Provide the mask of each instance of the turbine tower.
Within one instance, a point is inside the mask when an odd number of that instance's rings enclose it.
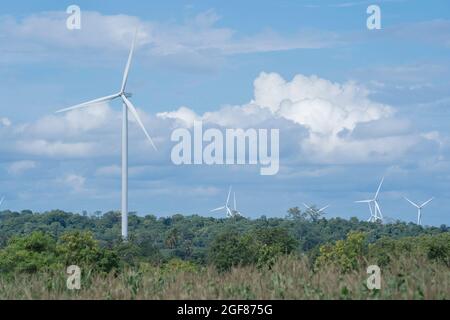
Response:
[[[135,46],[137,34],[137,30],[136,30],[124,72],[121,86],[119,92],[108,96],[96,99],[57,111],[57,113],[70,111],[95,105],[99,103],[111,101],[120,98],[123,106],[122,109],[123,114],[122,121],[122,185],[121,208],[121,230],[122,238],[126,241],[128,237],[128,110],[132,114],[155,150],[157,150],[152,140],[138,114],[136,109],[128,98],[129,98],[133,95],[126,91],[126,87],[130,68]]]
[[[379,222],[377,221],[383,222],[383,216],[378,202],[378,198],[381,188],[382,185],[384,181],[384,177],[383,177],[379,185],[374,198],[372,199],[356,201],[355,203],[367,203],[369,207],[370,212],[370,216],[368,220],[368,222]]]
[[[415,203],[409,199],[405,197],[404,197],[407,201],[418,209],[417,223],[418,225],[422,225],[421,212],[423,207],[425,206],[433,200],[435,198],[431,198],[425,202],[420,205]]]
[[[234,205],[234,209],[232,211],[232,216],[242,216],[241,212],[239,211],[238,211],[236,203],[236,195],[234,191],[233,193]]]

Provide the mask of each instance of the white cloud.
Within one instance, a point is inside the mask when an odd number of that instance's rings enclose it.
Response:
[[[18,161],[11,163],[8,167],[8,172],[13,175],[18,175],[23,173],[28,170],[36,168],[37,165],[35,161],[28,160],[24,160],[22,161]]]
[[[272,30],[265,30],[253,35],[242,35],[230,28],[216,26],[220,18],[212,9],[179,23],[174,22],[146,21],[134,16],[123,15],[104,15],[98,12],[82,11],[82,28],[76,32],[72,32],[66,28],[67,13],[63,12],[46,12],[30,15],[20,19],[9,16],[0,17],[0,33],[6,38],[3,59],[10,61],[16,59],[43,59],[58,54],[60,49],[64,49],[67,56],[67,49],[77,52],[88,49],[98,50],[102,54],[128,50],[130,42],[135,30],[135,26],[139,26],[138,44],[142,47],[142,51],[156,57],[180,56],[184,58],[178,62],[193,60],[199,61],[211,56],[258,52],[279,51],[306,48],[318,48],[330,46],[338,41],[335,34],[328,32],[320,32],[316,30],[303,30],[291,36],[285,37]]]
[[[166,153],[170,153],[170,130],[179,126],[190,127],[194,120],[202,120],[210,126],[250,128],[281,128],[281,156],[289,159],[291,164],[308,162],[321,163],[365,163],[389,161],[402,157],[415,146],[421,143],[436,141],[436,135],[423,135],[413,131],[408,121],[394,117],[395,111],[392,107],[373,101],[365,87],[353,82],[337,83],[315,76],[296,75],[291,81],[284,80],[279,74],[262,72],[254,81],[254,97],[247,104],[232,106],[225,106],[200,115],[184,106],[174,111],[160,112],[154,118],[139,109],[139,113],[157,143],[162,149],[157,153],[152,152],[138,126],[130,125],[131,152],[136,167],[148,165],[149,158],[160,163],[167,163],[170,159]],[[105,103],[94,107],[73,111],[66,114],[48,116],[31,123],[13,126],[7,133],[13,136],[8,139],[19,153],[45,158],[62,158],[71,159],[119,156],[120,152],[120,123],[121,113],[112,109]],[[106,166],[94,170],[95,174],[101,176],[111,176],[120,174],[120,168],[116,166]]]
[[[184,126],[188,127],[192,127],[194,123],[194,121],[196,121],[200,119],[198,115],[192,110],[184,106],[183,106],[178,109],[178,110],[170,112],[162,112],[157,114],[157,118],[158,117],[162,119],[173,119],[178,123],[176,124]]]
[[[4,118],[0,118],[0,125],[7,127],[11,126],[12,123],[11,122],[8,118],[2,117]]]
[[[96,154],[98,149],[93,142],[84,143],[86,142],[67,143],[59,141],[48,141],[41,139],[37,140],[24,140],[18,141],[16,147],[18,151],[28,155],[44,156],[49,157],[56,158],[60,157],[65,158],[73,158],[86,157],[90,155],[92,156]]]
[[[80,192],[84,190],[84,189],[86,178],[82,176],[74,174],[67,174],[62,180],[62,181],[65,185],[69,187],[75,192]]]
[[[254,82],[254,98],[247,104],[240,106],[226,106],[217,111],[207,112],[200,117],[203,121],[225,127],[245,127],[278,126],[280,120],[288,121],[297,126],[297,138],[289,136],[288,141],[294,145],[290,147],[296,149],[297,156],[307,161],[311,160],[329,163],[334,161],[339,162],[365,162],[385,160],[399,157],[417,142],[418,136],[408,136],[409,130],[407,122],[393,118],[395,111],[392,107],[378,103],[370,99],[370,92],[362,86],[352,82],[342,84],[336,83],[314,76],[296,75],[291,81],[287,81],[278,74],[262,72]],[[193,111],[183,108],[182,112],[178,111],[165,114],[181,121],[186,121],[186,115],[194,115]],[[364,124],[372,124],[366,130],[358,129],[359,135],[352,135],[354,130]],[[306,128],[308,134],[306,138],[302,134]],[[189,122],[194,117],[189,117]]]

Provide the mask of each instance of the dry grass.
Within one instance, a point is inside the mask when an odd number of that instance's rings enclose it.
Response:
[[[197,272],[188,271],[170,272],[157,268],[148,268],[138,271],[130,269],[116,276],[111,274],[107,276],[83,274],[82,287],[79,291],[66,290],[66,278],[64,274],[56,275],[48,274],[18,275],[14,277],[0,277],[0,299],[222,299],[376,299],[450,299],[450,269],[444,265],[431,263],[427,261],[406,259],[397,261],[386,268],[382,269],[382,288],[378,291],[369,291],[365,285],[367,276],[365,268],[357,272],[342,274],[330,268],[316,273],[312,272],[307,260],[293,257],[287,257],[278,261],[271,270],[259,270],[253,267],[236,268],[226,274],[220,274],[212,268],[205,268]]]

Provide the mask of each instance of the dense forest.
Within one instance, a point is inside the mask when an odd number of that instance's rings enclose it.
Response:
[[[386,297],[426,297],[424,289],[436,275],[445,279],[450,275],[450,228],[445,225],[438,227],[425,227],[399,221],[387,224],[365,222],[357,219],[326,218],[312,210],[304,212],[295,207],[288,210],[285,218],[270,218],[263,216],[257,219],[238,217],[219,219],[210,217],[174,215],[170,217],[141,216],[129,214],[129,240],[125,243],[120,237],[120,212],[95,213],[91,215],[71,213],[57,210],[41,213],[29,211],[16,212],[6,211],[0,212],[0,298],[26,295],[28,291],[17,292],[17,281],[28,283],[37,283],[38,297],[57,297],[68,294],[62,289],[66,266],[74,264],[81,266],[93,278],[88,281],[103,285],[105,277],[114,276],[113,284],[122,290],[131,286],[131,295],[113,296],[130,298],[137,297],[136,286],[145,286],[141,276],[146,273],[154,282],[144,290],[142,298],[151,298],[163,294],[160,298],[177,298],[185,294],[186,287],[179,283],[176,291],[172,286],[179,281],[185,282],[186,271],[190,277],[199,277],[195,282],[204,287],[197,293],[211,291],[210,286],[236,274],[250,272],[255,279],[249,286],[250,298],[276,298],[279,291],[273,284],[273,270],[282,269],[286,272],[300,272],[298,268],[305,269],[302,274],[308,276],[311,282],[316,277],[322,281],[328,277],[333,281],[341,281],[328,293],[320,292],[317,283],[313,293],[300,292],[292,287],[298,279],[282,290],[292,298],[309,298],[334,297],[341,295],[340,288],[344,278],[333,276],[334,272],[322,270],[337,270],[341,275],[352,274],[356,279],[346,281],[353,284],[355,292],[352,297],[368,297],[368,290],[361,286],[361,279],[365,274],[365,266],[375,263],[392,271],[391,291],[385,291]],[[226,291],[228,284],[224,287],[199,298],[247,298],[247,292]],[[446,280],[440,286],[426,292],[432,297],[450,297],[450,282]],[[413,272],[425,272],[410,275],[415,282],[409,282],[407,291],[398,286],[399,275],[403,274],[405,268],[413,268]],[[40,292],[43,279],[49,283],[61,279],[49,286],[59,289]],[[86,298],[95,295],[104,299],[103,293],[84,292]],[[168,274],[177,275],[183,271],[183,277],[167,280]],[[239,288],[244,280],[232,279]],[[36,273],[41,275],[38,279],[30,280]],[[133,283],[135,276],[142,280]],[[294,274],[286,275],[291,279],[295,278]],[[415,283],[419,277],[422,284]],[[312,283],[302,284],[309,287]],[[260,288],[263,283],[267,288]]]
[[[91,215],[85,214],[77,214],[56,210],[43,213],[34,213],[28,210],[17,212],[6,211],[0,212],[0,248],[4,248],[13,236],[30,235],[37,230],[58,240],[63,234],[74,231],[86,231],[92,233],[101,247],[112,249],[121,246],[131,254],[150,262],[163,262],[175,258],[192,261],[201,264],[207,264],[208,253],[215,240],[233,232],[238,235],[277,232],[282,234],[294,243],[290,250],[302,253],[315,253],[321,245],[344,239],[350,231],[365,232],[367,243],[372,243],[384,237],[396,239],[424,235],[436,235],[450,230],[447,226],[435,227],[424,227],[411,223],[398,222],[389,224],[370,223],[353,218],[349,220],[338,218],[328,219],[314,215],[307,211],[303,212],[297,208],[290,208],[285,218],[268,218],[264,216],[257,219],[248,219],[241,217],[218,219],[210,217],[177,215],[158,218],[152,215],[142,216],[131,214],[129,218],[130,241],[124,246],[120,237],[120,212],[95,213]]]

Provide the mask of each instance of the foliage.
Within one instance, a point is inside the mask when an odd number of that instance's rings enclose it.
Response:
[[[17,272],[25,272],[29,273],[38,271],[39,270],[50,269],[57,264],[56,247],[56,241],[50,236],[41,232],[35,232],[28,236],[16,236],[10,239],[6,247],[2,250],[0,250],[0,272],[4,273]]]
[[[209,253],[209,260],[218,270],[223,271],[229,270],[232,266],[256,264],[258,267],[271,266],[279,256],[283,254],[290,254],[297,246],[297,242],[288,234],[287,230],[277,227],[273,228],[265,227],[252,232],[248,232],[242,235],[234,230],[231,230],[223,233],[216,238],[211,246]]]
[[[403,256],[416,258],[417,259],[422,258],[444,264],[450,267],[450,233],[443,233],[433,236],[428,235],[416,237],[408,237],[401,239],[392,239],[385,237],[373,244],[369,245],[369,257],[379,265],[382,266],[387,265],[393,261]]]
[[[104,272],[108,272],[119,267],[119,259],[117,254],[115,251],[103,248],[100,248],[98,243],[90,232],[85,232],[75,231],[62,235],[61,240],[57,247],[58,256],[65,265],[74,265]]]
[[[345,240],[339,240],[334,244],[329,244],[321,246],[319,250],[320,254],[315,263],[316,267],[320,268],[324,266],[335,266],[343,272],[347,272],[359,268],[361,265],[365,251],[365,237],[364,233],[358,232],[350,232]]]

